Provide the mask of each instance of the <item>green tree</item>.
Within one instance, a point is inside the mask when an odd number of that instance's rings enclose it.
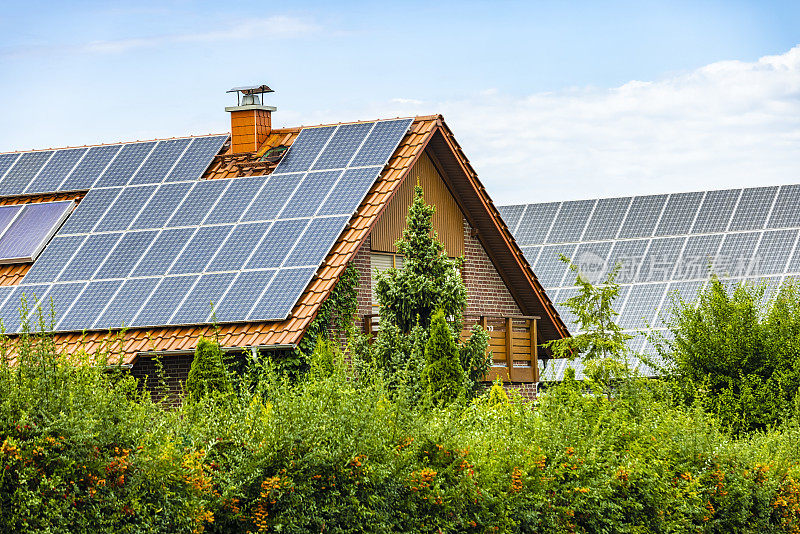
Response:
[[[424,200],[422,187],[418,185],[406,219],[407,223],[401,238],[396,244],[397,250],[404,258],[403,268],[399,269],[391,268],[377,276],[376,293],[381,309],[381,316],[399,327],[403,333],[408,333],[417,323],[426,329],[435,310],[442,310],[451,322],[455,331],[460,331],[462,314],[467,302],[466,288],[459,272],[463,260],[449,258],[433,227],[432,218],[436,206],[427,205]]]
[[[615,266],[600,284],[595,285],[581,273],[579,267],[562,254],[561,261],[567,263],[576,276],[576,284],[579,288],[579,293],[563,302],[576,317],[578,333],[570,337],[550,341],[545,344],[557,358],[581,358],[588,377],[603,384],[626,369],[624,357],[627,350],[625,342],[633,337],[624,333],[616,321],[618,314],[612,306],[619,293],[619,284],[615,281],[620,266]]]
[[[713,276],[711,281],[696,299],[686,300],[674,298],[671,317],[667,321],[669,335],[658,344],[661,354],[676,377],[674,384],[687,403],[698,402],[717,417],[723,426],[736,434],[769,427],[786,419],[792,413],[800,382],[800,295],[796,284],[789,283],[780,288],[773,299],[765,299],[767,285],[744,283],[729,287]]]
[[[459,351],[453,335],[444,318],[444,312],[440,310],[432,316],[428,340],[425,345],[425,352],[426,364],[421,376],[422,383],[428,397],[435,404],[440,405],[449,404],[464,394],[465,373],[460,360]]]
[[[219,344],[214,341],[201,337],[197,345],[185,386],[189,400],[198,401],[207,396],[217,393],[227,393],[231,391],[231,384],[224,365],[222,352]]]

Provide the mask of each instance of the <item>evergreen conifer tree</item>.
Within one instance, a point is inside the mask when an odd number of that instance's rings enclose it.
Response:
[[[445,320],[443,311],[439,310],[432,316],[429,335],[425,348],[426,364],[421,377],[424,389],[434,404],[444,405],[453,401],[464,394],[464,370],[461,364],[458,348],[453,335]]]
[[[185,386],[189,401],[198,401],[204,397],[216,392],[225,393],[231,391],[231,384],[223,362],[222,351],[217,343],[201,337],[198,343]]]

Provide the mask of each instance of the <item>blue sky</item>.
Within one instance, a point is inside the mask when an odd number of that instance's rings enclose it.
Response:
[[[7,4],[0,14],[0,92],[4,128],[0,128],[0,151],[227,131],[229,119],[222,109],[232,101],[223,91],[235,85],[265,82],[277,90],[267,103],[277,105],[276,126],[442,112],[498,203],[592,197],[800,181],[800,48],[800,2],[437,2],[369,3],[291,2],[28,2]]]

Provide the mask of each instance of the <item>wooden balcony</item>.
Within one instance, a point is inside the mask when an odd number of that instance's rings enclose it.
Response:
[[[539,376],[537,337],[537,322],[539,317],[534,316],[481,316],[477,321],[490,334],[489,347],[492,353],[492,361],[487,380],[492,381],[498,377],[507,382],[538,382]],[[378,328],[378,314],[364,316],[363,329],[365,333],[374,335]],[[462,339],[466,339],[470,333],[469,329],[464,328],[461,335]]]

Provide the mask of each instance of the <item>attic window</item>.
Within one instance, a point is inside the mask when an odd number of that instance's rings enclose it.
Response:
[[[284,145],[280,145],[267,150],[261,158],[261,161],[273,163],[279,162],[285,154],[288,149],[288,147]]]
[[[0,206],[0,264],[26,263],[34,261],[44,248],[74,207],[74,201],[64,201]]]

